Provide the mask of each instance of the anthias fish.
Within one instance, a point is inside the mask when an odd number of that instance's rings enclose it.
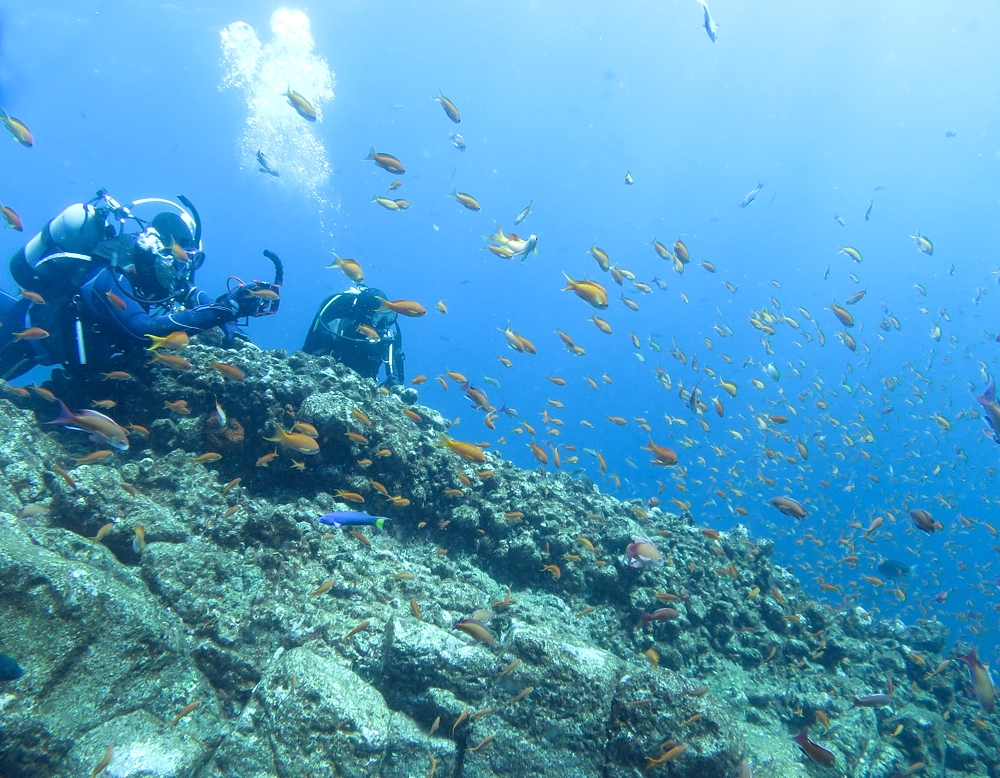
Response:
[[[129,450],[128,432],[115,421],[102,413],[88,409],[80,410],[75,413],[69,410],[62,401],[58,401],[61,415],[45,424],[62,424],[68,428],[88,432],[92,441],[96,443],[105,443],[120,450]]]

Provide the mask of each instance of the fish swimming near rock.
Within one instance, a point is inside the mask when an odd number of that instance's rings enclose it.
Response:
[[[971,648],[967,655],[958,659],[968,665],[975,695],[983,709],[988,713],[992,713],[995,707],[995,689],[991,675],[986,666],[979,660],[975,649]]]
[[[109,417],[96,411],[86,409],[73,413],[62,401],[58,401],[60,408],[60,415],[55,419],[44,424],[62,424],[68,428],[88,432],[92,441],[96,443],[106,443],[119,450],[129,450],[128,432]]]
[[[370,515],[365,513],[353,511],[335,511],[322,516],[317,520],[321,523],[336,528],[345,527],[368,526],[374,526],[380,530],[384,530],[386,522],[393,521],[390,518]]]
[[[832,767],[836,765],[836,757],[832,752],[808,739],[808,728],[803,728],[800,734],[791,740],[799,745],[805,755],[812,761],[825,767]]]
[[[662,553],[649,539],[636,535],[627,546],[625,556],[629,566],[636,569],[641,569],[647,566],[654,566],[661,567],[665,564]]]
[[[14,681],[22,676],[24,672],[23,668],[11,657],[4,653],[0,653],[0,682]]]

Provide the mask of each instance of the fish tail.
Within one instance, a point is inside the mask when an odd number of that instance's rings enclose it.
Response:
[[[70,424],[76,422],[76,416],[69,409],[62,400],[57,400],[58,404],[59,404],[60,414],[57,418],[45,423],[48,424]]]
[[[165,342],[166,338],[156,336],[154,335],[148,334],[144,337],[147,337],[151,339],[153,345],[144,349],[151,352],[157,349]]]
[[[388,301],[384,298],[380,297],[376,297],[380,304],[376,311],[382,311],[389,310],[389,306]]]
[[[265,440],[269,442],[281,443],[287,435],[284,431],[280,426],[281,425],[276,425],[276,433],[274,437],[264,437],[264,441]]]
[[[981,396],[977,397],[978,402],[982,405],[988,407],[996,403],[996,384],[992,379],[989,385]]]
[[[363,159],[367,160],[371,160],[375,159],[376,153],[375,147],[371,146],[369,154]]]

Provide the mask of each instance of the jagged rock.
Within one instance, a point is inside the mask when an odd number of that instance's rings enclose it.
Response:
[[[187,650],[183,622],[163,609],[135,574],[112,576],[86,561],[90,555],[112,558],[108,550],[81,540],[61,546],[65,556],[39,546],[6,515],[0,529],[0,586],[3,592],[0,634],[5,651],[17,656],[26,673],[16,684],[17,698],[6,705],[0,724],[0,769],[12,776],[75,776],[81,774],[80,764],[96,765],[107,745],[142,742],[159,736],[165,760],[177,766],[175,772],[155,772],[159,775],[190,775],[207,750],[221,739],[223,729],[216,695],[196,666]],[[201,743],[173,740],[168,745],[169,721],[193,699],[203,702],[195,715],[184,720],[182,732]],[[68,755],[78,742],[103,743],[95,759],[92,752]],[[72,537],[65,530],[48,530],[50,536]],[[138,708],[143,710],[142,718],[134,718]]]
[[[445,772],[452,758],[450,749],[436,742],[432,749],[416,724],[401,713],[390,711],[380,693],[333,657],[323,657],[304,647],[284,652],[270,663],[233,730],[216,751],[206,775],[319,775],[335,764],[338,775],[355,778],[377,774],[402,776],[421,773],[426,769],[429,753],[434,753]],[[387,758],[392,770],[382,771]]]
[[[773,542],[753,538],[745,525],[720,533],[695,525],[695,517],[618,501],[581,477],[515,467],[494,450],[476,466],[435,445],[448,424],[437,412],[415,404],[421,421],[404,415],[404,400],[328,359],[249,349],[226,353],[203,342],[185,353],[199,368],[181,374],[141,364],[128,385],[53,383],[52,388],[77,409],[113,393],[118,417],[150,428],[150,438],[134,432],[130,450],[96,465],[64,468],[93,448],[80,432],[42,427],[27,413],[0,399],[0,534],[0,648],[24,665],[25,675],[0,689],[0,771],[8,778],[68,778],[88,773],[112,742],[118,747],[110,775],[149,774],[190,778],[313,774],[425,776],[434,758],[438,776],[638,777],[668,740],[685,744],[687,751],[662,771],[678,778],[733,776],[744,757],[763,775],[806,776],[813,770],[789,738],[806,726],[837,755],[839,770],[884,778],[916,761],[973,775],[995,775],[995,739],[987,729],[954,725],[983,717],[962,664],[941,664],[949,636],[939,623],[883,621],[856,606],[842,613],[816,603],[802,592],[793,570],[772,565]],[[302,419],[318,427],[320,452],[306,458],[262,439]],[[316,521],[324,512],[358,508],[390,519],[387,532],[335,530]],[[475,645],[453,627],[457,620],[490,606],[496,645]],[[635,536],[648,537],[663,553],[663,566],[629,567],[622,555]],[[888,677],[897,685],[891,709],[850,709],[852,697],[883,691]],[[213,359],[231,362],[247,375],[241,383],[204,368]],[[229,431],[222,459],[207,465],[192,462]],[[669,606],[681,614],[672,621],[641,624],[641,613]],[[54,417],[53,404],[33,395],[23,402],[43,420]],[[179,418],[162,404],[186,398],[192,415]],[[216,398],[240,429],[223,427],[214,415]],[[174,728],[169,721],[193,699],[203,703]],[[12,514],[26,502],[46,505],[17,521]],[[147,546],[135,543],[137,524],[145,529]],[[100,543],[85,539],[112,525]]]

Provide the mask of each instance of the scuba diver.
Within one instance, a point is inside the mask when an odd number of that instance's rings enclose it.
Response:
[[[402,385],[404,381],[402,342],[396,312],[379,309],[381,300],[386,299],[384,293],[377,289],[358,284],[345,292],[334,294],[322,303],[307,334],[302,350],[313,355],[330,355],[366,378],[377,379],[382,365],[385,365],[386,378],[383,385],[389,388]]]
[[[187,197],[177,197],[183,205],[159,198],[148,198],[121,206],[102,189],[91,202],[71,205],[53,219],[10,259],[10,274],[21,289],[21,300],[0,292],[0,378],[10,380],[37,366],[62,365],[70,378],[94,379],[117,354],[139,353],[150,343],[147,334],[162,337],[179,330],[193,335],[220,326],[227,348],[249,339],[236,325],[237,320],[277,313],[282,272],[281,260],[269,250],[263,254],[276,265],[275,284],[256,281],[248,284],[231,277],[227,292],[215,299],[194,285],[195,274],[204,262],[199,215]],[[133,213],[135,207],[150,204],[170,206],[148,222]]]

